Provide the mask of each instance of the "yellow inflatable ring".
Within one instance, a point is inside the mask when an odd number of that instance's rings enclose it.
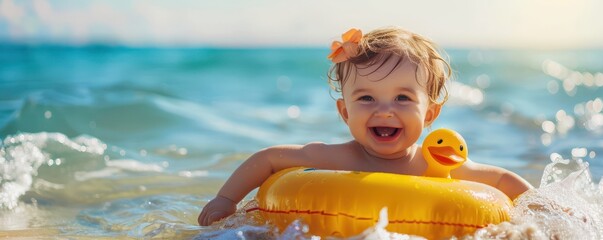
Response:
[[[309,232],[314,235],[346,237],[360,234],[366,229],[375,225],[379,217],[379,212],[383,207],[387,207],[389,224],[386,228],[388,231],[422,236],[432,239],[469,234],[491,223],[495,224],[509,220],[509,212],[513,204],[505,194],[494,188],[481,183],[451,179],[402,175],[396,174],[344,171],[318,170],[307,168],[291,168],[276,173],[263,183],[257,194],[258,208],[262,216],[277,226],[282,232],[293,220],[300,219],[309,226]]]

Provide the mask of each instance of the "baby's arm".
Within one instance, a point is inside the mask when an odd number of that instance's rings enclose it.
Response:
[[[506,194],[509,198],[513,200],[526,191],[533,188],[531,184],[524,179],[518,175],[510,171],[502,169],[505,171],[501,175],[496,186],[500,190]]]
[[[219,220],[232,214],[236,211],[236,204],[244,198],[249,192],[258,187],[270,176],[277,171],[291,167],[300,166],[316,167],[316,162],[308,154],[313,149],[325,144],[309,144],[304,146],[298,145],[277,146],[264,149],[254,154],[246,160],[243,164],[239,166],[222,187],[215,198],[208,203],[203,209],[198,218],[199,224],[203,226],[209,225],[215,221]]]
[[[451,174],[452,178],[463,179],[484,183],[494,187],[500,190],[513,200],[526,191],[533,188],[532,185],[520,176],[506,169],[494,166],[472,162],[469,159],[464,165],[457,169],[452,171]]]
[[[272,150],[269,148],[260,151],[249,157],[244,163],[239,166],[222,187],[215,198],[205,205],[198,218],[198,223],[203,226],[209,225],[213,222],[233,214],[236,210],[237,203],[248,193],[263,182],[271,174],[273,170],[269,160]]]

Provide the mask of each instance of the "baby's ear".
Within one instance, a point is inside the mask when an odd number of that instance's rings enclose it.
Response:
[[[424,122],[424,126],[427,127],[431,126],[431,125],[437,118],[439,116],[442,105],[440,104],[435,103],[431,103],[428,107],[425,117]]]
[[[343,99],[344,98],[338,98],[336,104],[337,104],[337,108],[340,115],[346,124],[347,124],[348,118],[348,113],[346,105],[345,107],[345,103]]]

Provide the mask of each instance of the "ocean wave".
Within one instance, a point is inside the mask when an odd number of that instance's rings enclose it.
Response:
[[[286,108],[282,110],[270,107],[266,109],[254,109],[264,114],[250,114],[242,115],[243,111],[234,111],[207,106],[201,103],[140,90],[95,90],[85,89],[72,92],[58,92],[51,90],[34,93],[26,97],[2,127],[0,133],[7,135],[23,132],[59,132],[69,136],[77,136],[83,134],[92,135],[111,143],[119,144],[137,139],[156,142],[148,145],[166,145],[181,141],[173,138],[184,138],[193,139],[201,144],[219,141],[217,145],[225,146],[232,142],[268,143],[282,136],[266,129],[265,122],[267,116],[276,115],[286,116],[277,120],[282,124],[292,118],[287,117]],[[178,132],[182,135],[174,135],[173,132]]]

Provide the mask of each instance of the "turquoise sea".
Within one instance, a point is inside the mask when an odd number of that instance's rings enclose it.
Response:
[[[70,239],[153,239],[312,238],[303,232],[302,222],[283,233],[275,233],[271,227],[253,225],[243,212],[211,227],[197,227],[197,215],[239,164],[255,151],[276,144],[301,144],[313,141],[335,143],[350,140],[346,126],[338,117],[335,106],[336,93],[329,90],[326,76],[329,66],[326,48],[230,49],[196,48],[134,48],[107,46],[46,46],[0,45],[0,235],[25,239],[65,238]],[[451,97],[433,128],[447,127],[459,131],[467,139],[471,160],[507,168],[529,180],[537,189],[527,193],[516,201],[512,221],[483,229],[467,239],[602,239],[603,232],[603,50],[590,49],[555,51],[447,49],[457,79],[450,86]],[[375,228],[360,239],[401,237]],[[253,192],[245,199],[252,200]]]

